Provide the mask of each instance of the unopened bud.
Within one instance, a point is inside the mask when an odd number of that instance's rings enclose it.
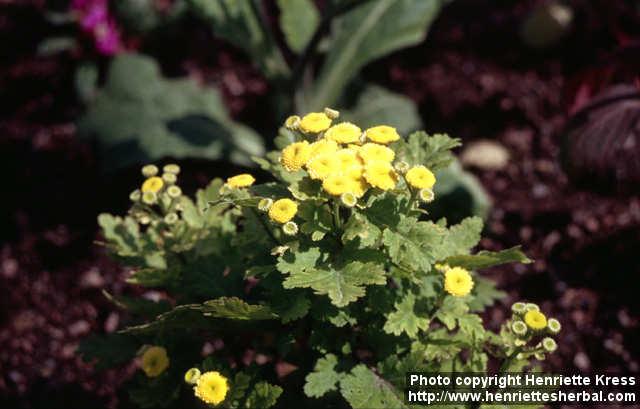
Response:
[[[143,167],[141,171],[143,176],[147,177],[148,178],[154,176],[158,173],[158,167],[154,165],[150,164]]]
[[[196,384],[201,375],[200,369],[196,368],[191,368],[185,373],[184,378],[185,382],[189,384]]]
[[[162,178],[164,181],[165,182],[170,185],[175,184],[177,180],[177,178],[176,174],[172,173],[163,173]]]
[[[269,198],[264,198],[260,200],[258,204],[258,209],[261,211],[265,212],[269,211],[269,210],[273,204],[273,200]]]
[[[340,112],[336,110],[327,107],[323,109],[326,116],[333,120],[339,118],[340,114]]]
[[[172,174],[177,175],[179,174],[181,169],[180,168],[177,164],[168,164],[163,167],[163,172]]]
[[[287,235],[292,236],[296,235],[298,232],[298,227],[296,223],[292,221],[290,221],[285,223],[282,227],[283,232]]]
[[[172,198],[177,198],[181,196],[182,195],[182,191],[180,187],[173,185],[174,186],[170,186],[167,190],[167,194]]]
[[[424,202],[429,203],[433,201],[435,196],[433,190],[428,188],[424,188],[419,191],[419,199]]]
[[[292,115],[294,116],[289,116],[285,121],[285,127],[290,130],[297,130],[299,126],[300,122],[300,117],[296,115]]]
[[[344,192],[340,197],[341,203],[345,206],[349,208],[354,207],[357,203],[357,199],[355,195],[353,193],[349,192]]]
[[[156,193],[148,191],[149,192],[144,192],[142,195],[142,202],[148,205],[152,205],[156,203],[157,201],[157,197]]]

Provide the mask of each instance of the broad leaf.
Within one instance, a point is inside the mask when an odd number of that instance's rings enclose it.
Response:
[[[533,262],[520,250],[520,246],[516,246],[508,249],[497,252],[487,251],[481,251],[475,254],[469,255],[459,255],[450,257],[445,260],[445,263],[451,266],[457,266],[465,268],[469,270],[473,270],[486,268],[502,264],[517,262],[526,264]]]
[[[312,0],[278,0],[278,5],[280,9],[280,26],[285,37],[287,44],[294,52],[299,53],[303,50],[313,35],[318,25],[320,17],[317,9]]]
[[[402,400],[399,396],[400,392],[396,391],[392,385],[377,375],[363,364],[360,364],[353,368],[351,372],[340,381],[340,389],[343,396],[353,409],[384,409],[388,408],[401,409],[406,407]]]

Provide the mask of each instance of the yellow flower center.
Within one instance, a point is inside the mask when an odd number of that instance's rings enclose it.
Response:
[[[297,204],[293,201],[289,199],[279,199],[270,207],[268,215],[269,215],[270,219],[279,223],[283,224],[291,220],[296,215],[297,211]]]
[[[217,405],[224,401],[229,389],[227,379],[218,372],[212,371],[210,372],[206,372],[199,377],[194,388],[195,395],[207,404]]]
[[[228,178],[226,183],[228,187],[235,188],[239,188],[251,186],[255,182],[255,178],[249,174],[241,174]]]
[[[311,147],[307,141],[303,141],[290,144],[290,145],[283,149],[281,156],[281,162],[288,171],[296,171],[302,168],[308,161],[311,155]]]
[[[527,325],[531,328],[535,330],[539,330],[544,329],[547,325],[547,320],[545,315],[539,311],[533,310],[527,312],[524,316],[524,320]]]

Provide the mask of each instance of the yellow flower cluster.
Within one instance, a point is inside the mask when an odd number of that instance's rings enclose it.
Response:
[[[392,164],[396,153],[385,145],[400,138],[395,128],[386,125],[378,126],[362,131],[357,125],[347,122],[331,125],[332,119],[325,113],[311,113],[301,118],[297,128],[306,133],[318,133],[318,139],[312,143],[305,141],[292,143],[282,150],[280,161],[287,171],[306,170],[311,178],[322,182],[323,191],[335,197],[348,193],[360,198],[372,187],[387,190],[395,188],[399,177]],[[422,171],[417,172],[414,179],[424,185],[429,183]],[[431,186],[436,181],[434,177]]]

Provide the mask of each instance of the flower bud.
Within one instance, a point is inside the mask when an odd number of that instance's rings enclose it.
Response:
[[[172,213],[168,213],[164,218],[165,223],[169,224],[169,225],[173,224],[178,221],[178,216],[176,213],[170,212]]]
[[[143,176],[144,176],[148,178],[154,176],[158,173],[158,167],[154,165],[151,164],[144,166],[141,171]]]
[[[550,318],[547,323],[547,327],[552,334],[557,334],[561,331],[561,327],[562,327],[560,323],[557,319],[553,318]]]
[[[292,115],[294,116],[289,116],[285,121],[285,127],[290,130],[297,130],[299,126],[300,122],[300,117],[296,115]]]
[[[428,188],[424,188],[419,191],[419,199],[424,202],[429,203],[433,201],[435,196],[433,190]]]
[[[172,174],[177,175],[179,174],[181,169],[180,168],[177,164],[168,164],[163,167],[163,172]]]
[[[149,216],[145,214],[141,214],[138,219],[140,224],[144,225],[148,225],[151,221],[150,217]]]
[[[167,194],[172,198],[177,198],[181,196],[182,194],[181,188],[177,186],[173,185],[174,186],[170,186],[167,190]]]
[[[528,328],[526,324],[522,321],[519,321],[519,320],[512,323],[511,328],[516,335],[521,336],[525,335],[527,332]]]
[[[296,235],[298,232],[298,227],[296,223],[292,221],[290,221],[285,223],[282,227],[283,232],[287,235],[292,236]]]
[[[271,207],[273,203],[273,200],[269,198],[264,198],[260,200],[258,204],[258,208],[260,211],[267,212]]]
[[[142,195],[142,202],[148,205],[152,205],[156,203],[157,201],[157,197],[156,193],[148,191],[149,192],[144,192]]]
[[[325,115],[331,119],[333,120],[339,118],[340,114],[340,112],[336,110],[326,107],[325,106],[324,111]]]
[[[357,203],[357,199],[355,195],[353,193],[349,192],[344,192],[340,197],[341,203],[345,206],[349,208],[350,208],[354,207]]]
[[[546,357],[544,353],[539,352],[534,354],[535,359],[542,361],[546,359]]]
[[[526,304],[522,302],[517,302],[513,304],[511,308],[513,313],[520,314],[522,314],[526,312]]]
[[[232,193],[233,189],[226,184],[225,184],[221,186],[219,190],[219,194],[223,196],[228,195],[231,193]]]
[[[542,345],[546,352],[554,352],[557,348],[557,344],[553,338],[547,337],[542,340]]]
[[[526,341],[522,339],[515,339],[514,341],[514,345],[518,347],[520,347],[526,345]]]
[[[395,171],[402,175],[406,174],[409,169],[410,169],[410,165],[407,162],[403,161],[399,161],[394,164]]]
[[[516,359],[521,360],[525,359],[525,354],[521,352],[516,355]]]
[[[184,378],[185,382],[189,384],[196,384],[201,375],[201,373],[199,369],[194,367],[190,369],[185,373]]]
[[[538,305],[533,303],[526,303],[525,305],[525,309],[527,312],[530,311],[539,311],[540,309]]]
[[[162,178],[164,181],[165,182],[170,185],[175,184],[177,180],[177,178],[176,174],[172,173],[163,173]]]
[[[129,197],[131,201],[136,202],[138,202],[141,198],[141,191],[138,189],[137,189],[132,192],[131,192]]]

